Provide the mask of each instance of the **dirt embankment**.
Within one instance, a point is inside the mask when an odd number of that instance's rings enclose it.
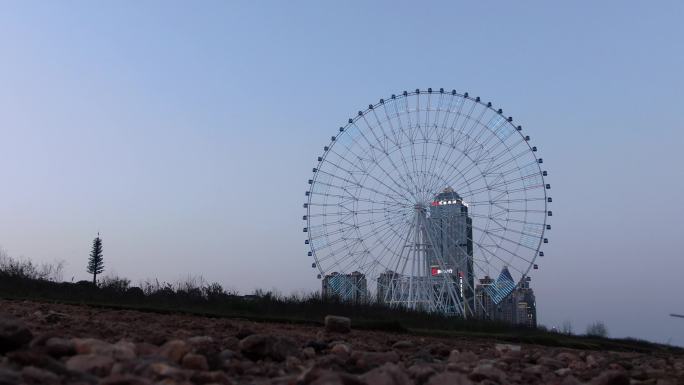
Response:
[[[576,350],[529,345],[512,345],[481,339],[424,337],[415,335],[353,330],[345,334],[343,324],[335,332],[314,326],[250,322],[245,320],[211,318],[183,315],[166,315],[124,310],[112,310],[66,305],[0,300],[0,384],[184,384],[419,384],[564,384],[684,384],[684,357],[675,355]]]

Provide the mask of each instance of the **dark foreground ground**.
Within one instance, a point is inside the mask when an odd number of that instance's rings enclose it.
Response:
[[[253,384],[431,384],[613,384],[684,384],[684,355],[657,351],[646,353],[581,350],[525,344],[510,344],[486,338],[433,337],[409,334],[354,330],[349,333],[331,333],[320,326],[251,322],[246,320],[152,313],[34,302],[0,300],[0,384]]]

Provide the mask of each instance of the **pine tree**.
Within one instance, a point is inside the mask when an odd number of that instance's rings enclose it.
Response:
[[[93,274],[93,284],[96,285],[96,276],[104,271],[103,252],[102,241],[98,232],[98,236],[93,240],[93,244],[91,253],[88,261],[87,270],[88,273]]]

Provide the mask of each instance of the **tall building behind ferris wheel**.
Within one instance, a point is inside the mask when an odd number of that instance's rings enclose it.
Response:
[[[452,188],[448,187],[434,198],[429,209],[430,215],[428,219],[428,230],[431,241],[431,247],[428,252],[428,259],[432,276],[447,274],[453,275],[457,290],[465,314],[474,314],[475,310],[473,258],[472,225],[472,219],[468,214],[468,206]]]

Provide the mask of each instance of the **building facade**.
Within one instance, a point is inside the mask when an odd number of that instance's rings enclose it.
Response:
[[[325,298],[339,298],[341,301],[359,303],[368,301],[368,294],[367,283],[365,275],[357,271],[355,271],[350,274],[343,274],[336,272],[326,275],[322,281],[322,296]]]
[[[488,276],[479,280],[479,284],[476,287],[476,314],[478,318],[504,322],[513,324],[524,325],[530,327],[536,327],[537,323],[536,318],[536,303],[534,293],[527,280],[522,281],[516,285],[507,267],[504,267],[498,278],[494,280]]]
[[[446,188],[434,198],[429,209],[428,225],[431,247],[428,253],[428,259],[433,276],[440,274],[449,274],[453,276],[455,284],[466,314],[474,314],[475,306],[472,229],[472,220],[468,214],[468,206],[452,188]]]

